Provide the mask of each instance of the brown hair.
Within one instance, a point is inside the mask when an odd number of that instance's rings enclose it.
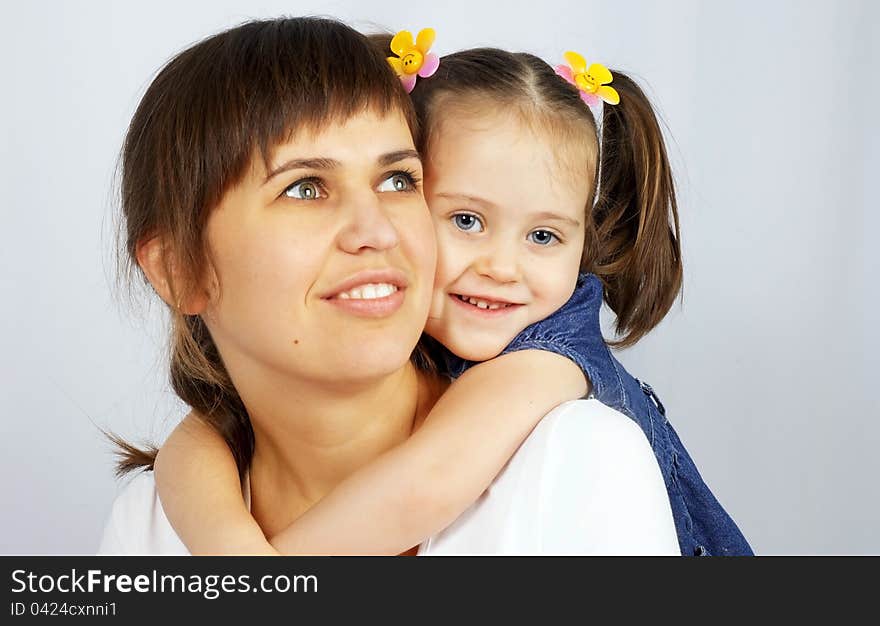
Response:
[[[417,128],[412,105],[384,58],[364,36],[338,21],[320,18],[291,18],[249,22],[208,38],[179,53],[164,66],[147,89],[130,123],[121,155],[121,200],[125,257],[122,263],[130,276],[135,269],[138,243],[159,235],[170,254],[165,260],[166,269],[175,267],[181,283],[169,285],[177,303],[204,277],[210,261],[204,233],[208,217],[228,189],[240,181],[254,157],[261,156],[267,163],[273,147],[301,128],[318,129],[369,108],[382,113],[396,110],[402,112],[415,136]],[[254,436],[248,413],[230,379],[208,329],[199,316],[188,316],[169,306],[172,321],[170,371],[173,390],[223,437],[234,456],[241,475],[249,466],[254,452]],[[143,450],[116,436],[107,434],[120,448],[117,475],[139,468],[152,468],[157,449],[152,445]]]
[[[527,53],[514,53],[492,48],[475,48],[443,56],[438,70],[431,78],[418,80],[412,94],[421,130],[417,144],[426,159],[432,136],[442,119],[442,111],[466,109],[486,110],[487,103],[496,109],[520,114],[520,118],[562,138],[574,137],[585,143],[590,157],[586,172],[580,170],[592,186],[586,212],[585,241],[580,270],[596,274],[603,282],[606,302],[615,313],[618,339],[608,344],[620,348],[631,346],[658,324],[671,307],[681,288],[682,278],[679,225],[672,173],[658,121],[644,93],[629,76],[614,70],[612,86],[620,93],[620,104],[604,106],[600,147],[595,118],[573,85],[564,80],[542,59]],[[391,36],[374,34],[369,39],[388,56]]]

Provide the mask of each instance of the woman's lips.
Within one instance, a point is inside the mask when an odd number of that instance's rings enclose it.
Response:
[[[339,282],[321,296],[322,300],[344,312],[361,317],[381,318],[389,316],[396,312],[403,304],[405,297],[404,293],[408,286],[408,280],[402,271],[392,267],[362,270]]]
[[[390,316],[402,307],[405,297],[405,288],[399,288],[387,296],[375,298],[345,298],[335,297],[322,299],[327,303],[344,312],[362,317],[380,318]]]
[[[341,293],[364,285],[381,283],[390,284],[402,290],[408,286],[408,282],[404,273],[396,268],[389,267],[369,269],[360,271],[339,282],[333,287],[329,289],[320,295],[321,298],[328,299],[336,297]]]
[[[484,308],[465,300],[458,294],[449,294],[450,299],[462,310],[476,316],[483,318],[498,318],[512,313],[525,305],[514,303],[510,303],[488,300],[488,299],[464,296],[466,298],[483,302],[492,305],[502,305],[497,308]]]

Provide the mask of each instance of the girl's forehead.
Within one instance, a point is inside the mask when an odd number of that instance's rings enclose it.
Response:
[[[436,182],[479,187],[507,187],[512,194],[535,193],[555,196],[554,189],[565,188],[566,195],[586,196],[591,188],[595,162],[588,132],[572,133],[558,133],[547,125],[524,122],[519,114],[486,111],[481,114],[450,115],[437,125],[428,145],[429,174]]]
[[[514,156],[508,151],[499,151],[498,158],[470,155],[447,167],[443,163],[432,165],[426,178],[426,198],[430,209],[438,216],[461,210],[476,212],[486,217],[497,227],[506,224],[518,227],[526,222],[540,221],[549,214],[561,215],[566,221],[582,225],[590,190],[585,180],[576,180],[546,163],[546,157],[534,160],[533,155]],[[502,157],[508,159],[500,164],[497,159]]]
[[[513,107],[506,110],[499,106],[487,104],[479,109],[471,107],[466,108],[454,106],[440,112],[433,125],[428,148],[429,155],[439,149],[463,152],[470,150],[473,144],[491,141],[500,146],[506,145],[527,150],[531,147],[548,147],[567,165],[582,166],[593,162],[597,149],[595,134],[588,124],[581,120],[568,119],[550,112],[541,112]],[[573,159],[578,162],[570,163]]]

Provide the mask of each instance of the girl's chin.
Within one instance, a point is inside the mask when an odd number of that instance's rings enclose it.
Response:
[[[509,341],[504,343],[486,343],[485,339],[469,341],[465,338],[457,338],[455,341],[443,342],[446,348],[458,357],[469,361],[480,362],[489,360],[499,355],[504,349],[508,345]]]
[[[485,332],[462,332],[461,329],[452,330],[441,322],[439,318],[429,318],[425,328],[425,333],[440,343],[448,350],[460,358],[470,361],[479,362],[491,359],[499,355],[514,338],[505,336],[489,337]]]

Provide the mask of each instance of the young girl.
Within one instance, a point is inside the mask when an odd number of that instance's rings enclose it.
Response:
[[[630,376],[608,350],[598,325],[602,297],[617,314],[618,346],[630,346],[660,322],[680,290],[681,272],[677,213],[671,175],[661,134],[651,106],[637,85],[621,73],[612,75],[568,52],[569,68],[554,69],[535,56],[479,48],[445,56],[436,75],[418,80],[412,93],[422,131],[418,148],[425,161],[425,190],[438,238],[438,267],[426,333],[442,345],[441,358],[446,373],[455,380],[412,437],[355,472],[268,542],[244,505],[236,463],[222,438],[192,415],[186,418],[161,448],[154,468],[164,511],[191,553],[264,553],[268,554],[401,553],[449,524],[481,494],[539,420],[556,404],[589,395],[635,420],[649,439],[668,491],[682,555],[752,554],[746,540],[703,482],[650,387]],[[293,182],[284,193],[301,203],[322,203],[329,195],[319,175],[310,175]],[[381,300],[394,285],[369,284],[333,295],[346,300]],[[600,147],[595,119],[587,104],[597,93],[620,104],[604,105]],[[399,34],[389,47],[403,58],[407,34]],[[402,175],[392,183],[402,188],[419,184],[415,177]]]

